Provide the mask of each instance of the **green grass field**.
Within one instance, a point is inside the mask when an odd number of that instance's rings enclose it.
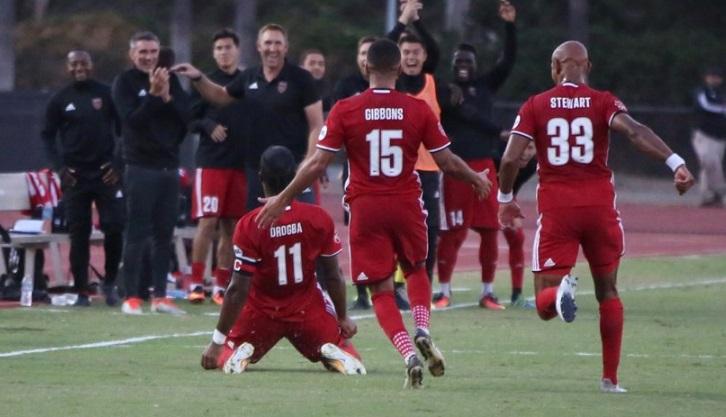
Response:
[[[425,390],[403,391],[404,366],[371,316],[361,317],[355,342],[368,368],[367,377],[346,377],[324,371],[321,365],[307,362],[285,340],[245,374],[232,376],[202,370],[198,362],[216,321],[214,306],[188,307],[189,314],[181,318],[150,314],[131,318],[99,305],[85,310],[47,308],[0,310],[0,416],[35,416],[407,416],[698,416],[726,416],[726,256],[632,259],[622,262],[619,285],[626,312],[625,332],[620,373],[621,384],[631,391],[623,395],[602,394],[597,390],[601,369],[597,309],[587,269],[579,267],[578,319],[568,326],[558,320],[542,323],[534,312],[511,309],[498,313],[469,306],[432,314],[432,333],[449,361],[444,378],[425,377]],[[469,288],[454,294],[455,305],[470,305],[477,300],[479,288],[475,273],[455,276],[454,288]],[[148,340],[133,340],[104,347],[80,348],[6,356],[10,352],[123,340],[156,335]],[[508,273],[498,276],[497,290],[503,300],[509,294]]]

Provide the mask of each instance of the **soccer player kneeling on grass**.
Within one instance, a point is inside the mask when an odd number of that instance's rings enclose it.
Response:
[[[353,345],[347,340],[357,332],[356,324],[346,315],[345,284],[339,273],[337,255],[342,249],[330,216],[320,207],[295,201],[289,204],[276,222],[269,227],[258,228],[254,220],[260,209],[254,210],[240,219],[233,238],[235,262],[232,280],[226,291],[219,319],[211,343],[204,351],[201,363],[205,369],[222,368],[225,373],[242,373],[250,363],[257,363],[282,337],[287,338],[300,353],[313,362],[321,361],[327,369],[348,375],[365,374],[365,369]],[[266,197],[275,195],[285,188],[295,175],[296,163],[289,149],[279,146],[267,148],[261,158],[260,176]],[[317,284],[315,273],[316,262],[320,263],[330,296],[329,300]]]
[[[591,66],[586,47],[577,41],[568,41],[557,47],[552,55],[551,71],[556,87],[528,99],[518,112],[500,168],[499,219],[504,227],[511,226],[523,215],[512,194],[514,181],[518,170],[517,161],[530,142],[534,141],[537,150],[539,181],[537,190],[538,226],[534,241],[532,268],[535,275],[536,308],[543,321],[559,316],[566,322],[573,322],[576,311],[575,298],[576,278],[569,274],[577,259],[578,247],[582,247],[593,277],[596,297],[599,303],[603,371],[600,387],[603,392],[620,393],[627,391],[618,384],[617,373],[620,357],[623,326],[623,307],[616,288],[619,260],[624,251],[623,230],[616,207],[613,175],[607,164],[610,130],[619,132],[630,140],[640,151],[665,162],[674,173],[674,186],[681,195],[693,185],[694,180],[683,159],[672,151],[652,130],[630,117],[625,106],[611,93],[592,89],[586,85]]]

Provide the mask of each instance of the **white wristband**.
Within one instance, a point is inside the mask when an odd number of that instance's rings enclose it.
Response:
[[[673,153],[667,158],[665,162],[668,167],[674,172],[682,165],[685,165],[685,160],[677,154]]]
[[[223,345],[226,340],[226,336],[218,330],[215,327],[215,329],[212,336],[212,342],[217,345]]]
[[[501,191],[502,190],[498,191],[497,199],[499,203],[509,203],[513,201],[513,192],[506,193],[506,194],[501,192]]]

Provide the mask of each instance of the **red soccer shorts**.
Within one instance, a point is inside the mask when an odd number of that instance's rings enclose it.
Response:
[[[427,214],[420,199],[402,196],[362,196],[357,197],[350,202],[350,215],[349,240],[351,255],[351,270],[354,283],[364,285],[384,280],[393,274],[397,260],[405,265],[413,265],[425,261],[428,251],[426,219]]]
[[[247,182],[244,170],[207,168],[198,168],[196,172],[192,200],[192,217],[196,219],[204,217],[239,218],[246,212]]]
[[[604,273],[611,266],[616,266],[620,258],[624,253],[624,234],[618,211],[614,207],[604,206],[588,206],[584,207],[555,208],[543,211],[539,216],[537,231],[534,238],[533,247],[532,272],[549,272],[566,274],[575,265],[579,247],[582,246],[584,254],[592,270]]]
[[[447,175],[443,175],[441,190],[445,221],[441,223],[441,230],[453,230],[463,228],[476,228],[499,229],[497,193],[498,185],[496,168],[491,157],[466,161],[470,168],[477,172],[489,169],[488,177],[492,184],[492,189],[487,198],[479,200],[470,184],[453,178]]]
[[[248,304],[246,304],[236,321],[228,336],[227,341],[232,341],[235,347],[245,342],[252,344],[255,350],[250,362],[257,363],[280,339],[285,338],[304,356],[312,362],[320,361],[320,347],[327,342],[339,345],[341,340],[340,329],[336,318],[331,311],[327,311],[321,295],[319,302],[315,301],[299,312],[293,317],[282,319],[275,319]]]

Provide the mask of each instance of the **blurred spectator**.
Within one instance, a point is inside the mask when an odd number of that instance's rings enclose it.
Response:
[[[119,133],[120,125],[112,99],[110,87],[91,78],[94,63],[89,53],[81,49],[68,52],[66,66],[72,82],[54,95],[48,104],[42,136],[49,159],[62,180],[63,196],[71,243],[69,258],[74,281],[74,290],[79,294],[75,306],[89,306],[89,260],[90,256],[89,239],[92,229],[92,204],[96,205],[99,214],[101,229],[104,233],[105,267],[105,277],[102,287],[106,302],[110,307],[118,303],[115,283],[121,258],[124,209],[118,168],[113,165],[115,134]],[[55,138],[60,135],[60,153]]]
[[[313,77],[316,88],[322,100],[324,114],[327,114],[330,110],[332,103],[331,87],[328,81],[325,77],[326,73],[326,58],[322,51],[315,49],[307,49],[300,55],[300,66],[310,72]]]
[[[701,206],[711,206],[722,207],[726,202],[726,183],[724,179],[723,162],[726,145],[726,100],[722,89],[723,83],[723,69],[715,67],[710,67],[703,72],[703,84],[695,90],[695,108],[696,118],[692,138],[693,146],[699,161],[699,186],[701,194]]]
[[[122,121],[124,145],[123,158],[126,165],[124,177],[129,221],[126,228],[123,260],[126,297],[121,310],[127,314],[142,314],[141,300],[138,296],[141,261],[146,243],[151,240],[152,281],[154,288],[151,311],[176,314],[183,313],[171,300],[166,298],[166,280],[169,269],[171,253],[171,241],[177,217],[179,188],[178,168],[179,164],[179,147],[186,134],[186,128],[190,120],[189,96],[183,91],[178,79],[165,68],[157,67],[160,45],[158,37],[150,32],[138,32],[131,37],[129,55],[134,67],[117,76],[113,85],[113,99]]]

